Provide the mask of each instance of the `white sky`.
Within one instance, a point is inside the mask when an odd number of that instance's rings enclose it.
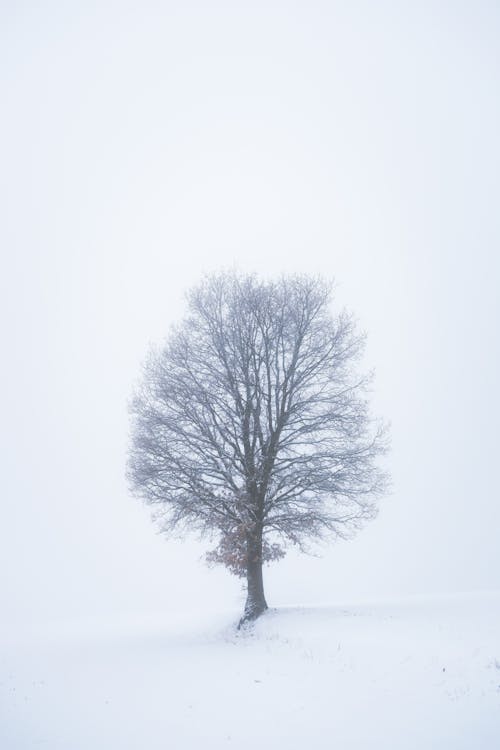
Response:
[[[268,603],[335,600],[500,587],[500,510],[497,474],[499,421],[500,57],[500,9],[496,2],[271,2],[0,3],[0,138],[2,386],[2,521],[0,529],[1,598],[4,621],[174,609],[197,605],[232,606],[240,594],[239,583],[222,571],[207,571],[198,561],[203,549],[192,543],[171,543],[156,535],[146,510],[128,495],[123,476],[128,424],[126,403],[149,341],[161,339],[183,308],[183,294],[204,272],[231,265],[265,274],[307,270],[338,278],[340,302],[354,310],[369,335],[367,363],[376,367],[375,410],[392,421],[394,491],[382,504],[379,518],[353,542],[335,546],[321,559],[289,558],[267,572]]]

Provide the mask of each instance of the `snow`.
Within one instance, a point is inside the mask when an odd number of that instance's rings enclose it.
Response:
[[[236,631],[237,612],[126,622],[85,622],[60,624],[35,633],[4,633],[0,648],[0,747],[6,750],[45,747],[55,750],[190,748],[329,748],[475,748],[500,748],[500,592],[368,604],[270,609],[251,629]]]

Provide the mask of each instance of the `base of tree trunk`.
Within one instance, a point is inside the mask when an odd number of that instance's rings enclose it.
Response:
[[[265,600],[260,602],[252,601],[247,600],[244,611],[243,615],[240,620],[238,626],[238,630],[245,624],[254,621],[264,613],[268,608],[268,606]]]

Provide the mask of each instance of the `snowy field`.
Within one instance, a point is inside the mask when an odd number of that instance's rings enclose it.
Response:
[[[4,635],[0,652],[0,747],[4,750],[45,747],[60,750],[226,748],[385,748],[497,750],[500,746],[500,594],[472,595],[400,602],[312,608],[282,608],[270,611],[252,628],[240,633],[234,628],[235,612],[199,619],[102,624],[96,622],[56,628],[44,633]]]

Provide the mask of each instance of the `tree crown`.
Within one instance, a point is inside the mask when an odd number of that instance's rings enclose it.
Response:
[[[365,337],[357,332],[354,317],[344,311],[331,315],[332,286],[320,278],[294,275],[267,282],[252,275],[224,273],[206,277],[188,296],[188,315],[172,331],[164,345],[151,351],[144,368],[143,379],[132,401],[132,435],[128,473],[133,490],[156,509],[165,532],[179,527],[219,535],[219,547],[208,556],[212,562],[224,562],[234,573],[243,572],[248,561],[248,542],[257,529],[264,540],[258,553],[263,560],[282,557],[281,543],[290,542],[301,546],[326,534],[346,537],[376,513],[376,500],[386,487],[386,476],[375,460],[387,447],[385,429],[371,420],[366,396],[370,377],[358,374],[358,364]]]

